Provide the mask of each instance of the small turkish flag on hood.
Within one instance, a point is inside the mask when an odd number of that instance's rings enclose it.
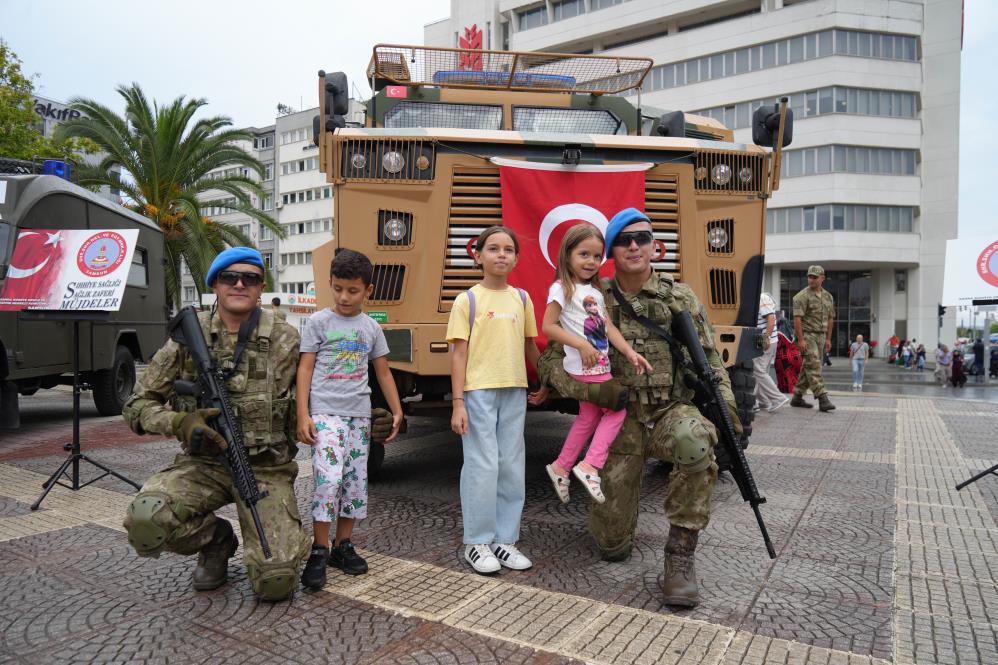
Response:
[[[621,210],[630,206],[644,211],[645,185],[644,173],[653,164],[591,165],[568,166],[494,158],[493,162],[499,164],[503,217],[503,224],[515,232],[521,248],[517,266],[510,276],[510,284],[527,290],[534,304],[539,329],[543,317],[549,288],[554,279],[558,254],[564,234],[575,224],[586,223],[595,226],[604,236],[610,219]],[[607,261],[600,271],[602,276],[612,276],[613,261]],[[545,340],[542,334],[538,339],[539,347],[544,348]]]

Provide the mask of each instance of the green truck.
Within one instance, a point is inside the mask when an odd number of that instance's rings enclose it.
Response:
[[[9,276],[15,244],[22,233],[33,229],[139,229],[138,240],[129,273],[122,307],[105,321],[80,323],[80,354],[79,367],[83,383],[93,391],[93,399],[100,415],[117,415],[134,387],[137,362],[147,361],[166,340],[166,324],[169,314],[164,284],[164,244],[161,230],[148,219],[61,178],[52,175],[12,174],[8,171],[25,172],[10,160],[0,160],[0,289]],[[0,311],[0,430],[19,427],[19,397],[59,385],[72,385],[73,322],[38,320],[21,311]]]

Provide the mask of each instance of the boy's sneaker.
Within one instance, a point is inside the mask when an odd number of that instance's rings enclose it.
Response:
[[[319,590],[326,584],[326,571],[327,561],[329,557],[329,548],[313,545],[311,552],[301,576],[301,582],[303,586],[313,590]]]
[[[501,565],[514,570],[525,570],[532,567],[532,562],[516,548],[515,544],[492,544],[490,548]]]
[[[465,546],[465,558],[475,571],[481,574],[488,574],[497,572],[500,568],[500,562],[493,553],[489,546],[485,544]]]
[[[349,539],[345,539],[337,546],[332,549],[330,553],[328,566],[337,568],[350,575],[360,575],[368,572],[368,567],[367,563],[356,551],[353,545]]]

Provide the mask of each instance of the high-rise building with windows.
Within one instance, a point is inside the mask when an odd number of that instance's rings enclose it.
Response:
[[[486,49],[650,56],[655,63],[641,90],[640,104],[648,115],[655,109],[686,111],[715,118],[735,130],[735,141],[751,143],[750,120],[753,110],[787,96],[795,117],[795,138],[782,157],[781,188],[768,204],[765,287],[789,314],[792,295],[805,286],[807,265],[822,264],[827,272],[826,286],[836,298],[835,350],[842,354],[854,334],[884,342],[893,334],[934,345],[938,338],[937,306],[941,297],[946,239],[956,237],[962,4],[960,0],[553,0],[451,0],[451,17],[425,26],[425,45],[450,47],[473,42]],[[943,341],[955,337],[955,317],[951,311],[942,328]]]

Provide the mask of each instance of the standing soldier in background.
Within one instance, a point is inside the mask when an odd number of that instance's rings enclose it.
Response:
[[[236,501],[244,540],[243,560],[254,591],[264,601],[286,600],[297,586],[298,568],[308,553],[310,540],[303,531],[293,486],[297,473],[293,394],[299,354],[299,333],[270,310],[257,306],[264,286],[264,263],[257,249],[236,246],[220,253],[213,262],[205,280],[217,296],[215,308],[197,315],[212,356],[222,370],[241,428],[250,463],[261,490],[269,494],[256,505],[273,555],[266,560],[248,508],[238,497],[231,477],[221,461],[227,441],[207,424],[220,413],[217,409],[200,409],[193,397],[178,395],[174,388],[176,380],[195,380],[196,369],[186,348],[171,339],[155,354],[123,411],[125,422],[138,434],[152,433],[179,437],[182,450],[172,464],[150,477],[129,507],[124,523],[130,542],[139,556],[158,557],[163,550],[185,555],[199,554],[192,582],[196,590],[216,589],[227,581],[228,559],[235,554],[239,542],[230,523],[216,516],[213,511]]]
[[[809,388],[818,400],[820,412],[833,411],[835,407],[828,398],[827,391],[821,372],[823,354],[831,351],[831,339],[834,316],[834,301],[832,295],[821,287],[825,278],[825,270],[819,265],[811,265],[807,272],[808,286],[793,297],[793,309],[795,332],[803,360],[803,365],[790,405],[796,407],[812,408],[812,404],[803,400]]]

